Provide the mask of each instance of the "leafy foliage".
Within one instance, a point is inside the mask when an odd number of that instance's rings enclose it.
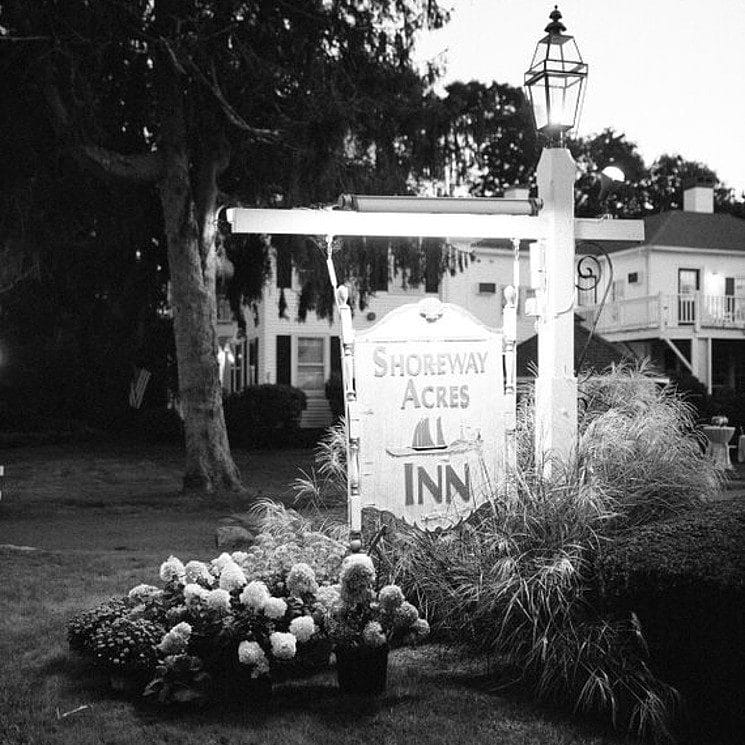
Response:
[[[298,431],[302,412],[307,406],[306,394],[301,390],[292,386],[277,384],[262,384],[255,386],[250,386],[226,397],[224,405],[227,429],[232,444],[247,447],[261,447],[286,445],[292,443]]]
[[[434,634],[496,658],[501,672],[495,683],[527,687],[538,699],[562,704],[574,711],[602,715],[616,728],[670,742],[678,700],[676,691],[660,678],[636,617],[598,604],[595,557],[627,525],[647,525],[658,516],[672,518],[717,492],[721,484],[695,436],[690,407],[676,397],[672,388],[659,388],[642,370],[621,367],[582,381],[578,447],[575,460],[564,468],[556,467],[551,480],[544,478],[542,465],[533,458],[534,401],[525,395],[518,410],[518,468],[514,494],[495,495],[462,524],[444,533],[425,533],[380,515],[369,517],[370,530],[395,523],[378,544],[380,573],[402,586],[432,621]],[[330,459],[336,451],[330,448],[321,456]],[[337,466],[328,472],[343,473]]]
[[[639,618],[655,670],[682,692],[690,712],[688,728],[706,738],[711,731],[731,728],[742,732],[744,710],[745,630],[745,563],[743,559],[745,542],[745,511],[738,501],[720,501],[688,512],[678,517],[646,525],[625,533],[603,547],[597,561],[597,578],[601,600],[609,610],[617,614],[635,613]]]

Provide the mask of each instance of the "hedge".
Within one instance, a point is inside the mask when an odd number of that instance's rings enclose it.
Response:
[[[301,390],[288,385],[274,384],[264,384],[248,387],[237,393],[227,396],[224,401],[224,410],[229,439],[232,446],[253,447],[278,447],[297,444],[299,440],[299,428],[302,412],[307,406],[306,394]]]
[[[691,726],[705,732],[722,726],[739,728],[745,726],[745,502],[733,500],[710,503],[670,520],[650,524],[618,537],[604,548],[596,560],[600,599],[608,611],[627,616],[632,610],[637,616],[649,648],[653,670],[682,693]]]

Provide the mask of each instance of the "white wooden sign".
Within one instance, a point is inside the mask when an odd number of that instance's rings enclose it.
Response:
[[[454,526],[495,493],[504,472],[506,405],[504,390],[502,334],[486,327],[463,308],[431,298],[395,309],[369,330],[354,335],[354,365],[359,427],[359,475],[361,506],[374,506],[427,530]]]

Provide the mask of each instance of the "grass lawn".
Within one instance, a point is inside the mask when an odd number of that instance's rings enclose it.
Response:
[[[233,713],[215,707],[203,710],[161,710],[115,695],[97,684],[66,647],[65,622],[71,616],[141,582],[158,583],[158,566],[170,552],[183,559],[215,557],[214,530],[219,518],[247,506],[238,499],[209,500],[178,497],[182,457],[177,448],[121,447],[103,445],[13,448],[0,455],[6,470],[0,505],[0,557],[4,571],[0,601],[0,745],[115,745],[120,743],[205,745],[323,743],[439,743],[521,745],[616,745],[628,741],[519,701],[496,696],[484,684],[486,667],[440,647],[430,646],[392,652],[387,693],[378,699],[355,699],[338,695],[331,672],[277,686],[269,704]],[[278,452],[235,453],[251,495],[290,501],[293,495],[287,484],[312,461],[310,449]],[[89,707],[62,717],[81,705]]]

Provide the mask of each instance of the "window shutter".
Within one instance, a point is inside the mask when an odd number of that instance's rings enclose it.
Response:
[[[330,336],[330,370],[332,374],[337,373],[341,374],[341,353],[340,336]]]
[[[277,335],[276,340],[276,383],[290,385],[291,383],[291,367],[292,363],[291,356],[291,337],[288,335]]]
[[[283,246],[276,249],[276,284],[278,288],[291,288],[292,284],[292,262],[289,247]]]

